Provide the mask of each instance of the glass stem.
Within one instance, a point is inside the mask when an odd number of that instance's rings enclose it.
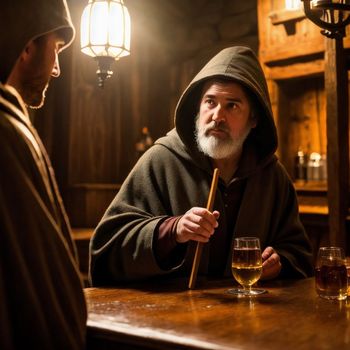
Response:
[[[244,284],[243,287],[244,293],[248,295],[249,294],[251,294],[251,285],[245,286]]]

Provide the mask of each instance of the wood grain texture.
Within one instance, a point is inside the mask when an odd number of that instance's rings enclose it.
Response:
[[[241,298],[228,294],[227,290],[233,286],[233,280],[219,281],[200,281],[200,290],[187,290],[187,281],[183,280],[154,283],[115,289],[89,288],[85,290],[89,313],[88,323],[89,349],[97,349],[102,343],[105,349],[113,348],[124,349],[253,349],[268,350],[293,349],[303,350],[316,349],[348,349],[350,344],[349,310],[346,302],[331,302],[321,299],[316,295],[313,277],[305,280],[293,281],[278,281],[266,283],[262,286],[268,290],[267,294],[251,298]]]
[[[328,201],[329,211],[330,241],[332,245],[346,247],[346,230],[345,223],[348,210],[349,174],[349,137],[348,82],[347,71],[345,67],[345,57],[342,38],[330,39],[326,38],[325,73],[325,85],[327,100],[327,156],[328,178]]]
[[[319,27],[306,18],[297,18],[294,22],[294,32],[287,31],[284,21],[274,22],[265,20],[270,14],[283,12],[284,0],[269,1],[259,0],[258,4],[260,48],[259,53],[262,64],[267,77],[272,99],[272,106],[278,131],[279,143],[278,154],[282,163],[293,178],[294,174],[295,156],[299,148],[307,154],[315,152],[327,155],[327,177],[326,192],[322,191],[322,195],[327,201],[325,209],[322,197],[318,195],[319,203],[313,203],[312,207],[302,206],[303,213],[327,215],[328,221],[326,228],[321,221],[322,230],[328,229],[326,240],[329,244],[342,246],[346,251],[350,252],[350,243],[346,236],[348,232],[346,219],[349,214],[349,129],[348,120],[349,116],[348,105],[349,66],[350,26],[346,27],[346,38],[329,39],[322,35]],[[297,190],[300,198],[300,189]]]

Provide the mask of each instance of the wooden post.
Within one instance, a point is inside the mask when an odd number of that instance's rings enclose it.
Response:
[[[345,61],[345,53],[343,47],[343,38],[339,36],[335,38],[330,38],[326,37],[325,64],[325,86],[327,106],[327,156],[328,190],[329,222],[329,236],[331,245],[340,246],[347,250],[346,239],[346,219],[348,208],[348,185],[349,163],[349,147],[348,124],[348,84],[347,71]]]

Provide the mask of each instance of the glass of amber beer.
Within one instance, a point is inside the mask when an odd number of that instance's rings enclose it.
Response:
[[[343,300],[347,298],[347,289],[348,285],[347,276],[347,271],[345,261],[344,252],[342,248],[338,247],[320,247],[318,252],[315,270],[316,293],[321,297],[327,299]]]
[[[253,289],[252,285],[260,279],[262,272],[262,258],[259,238],[253,237],[240,237],[235,239],[234,240],[234,244],[232,258],[232,273],[235,279],[242,287],[242,288],[229,289],[228,293],[245,296],[253,296],[267,292],[262,289]]]

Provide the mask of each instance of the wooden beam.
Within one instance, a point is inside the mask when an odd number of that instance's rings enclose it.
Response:
[[[268,79],[271,79],[276,81],[289,79],[296,78],[305,78],[305,77],[309,78],[315,75],[322,75],[324,72],[324,59],[318,59],[312,61],[300,63],[295,63],[287,65],[270,66],[266,66],[266,75]]]
[[[300,20],[304,18],[305,18],[305,14],[303,10],[299,9],[293,10],[282,9],[284,10],[275,11],[270,13],[269,16],[270,20],[273,25],[284,24],[287,22],[296,21]]]
[[[277,64],[282,61],[287,60],[293,59],[303,58],[304,62],[306,56],[322,55],[324,49],[324,45],[322,40],[318,41],[304,41],[301,39],[298,45],[291,47],[287,45],[280,45],[276,46],[270,45],[272,46],[260,50],[260,58],[266,65]],[[313,56],[310,60],[315,58]]]
[[[319,39],[315,39],[311,40],[306,37],[306,38],[301,37],[297,45],[293,44],[289,45],[277,44],[264,45],[264,47],[260,47],[259,56],[261,60],[265,64],[269,66],[283,64],[283,61],[289,61],[294,58],[297,62],[300,58],[304,62],[308,60],[312,62],[315,58],[315,55],[322,56],[324,52],[325,48],[323,40],[321,34]],[[343,40],[343,45],[349,52],[350,44],[350,37],[345,37]],[[265,37],[260,34],[263,39],[259,39],[261,43],[264,38]],[[309,56],[309,59],[306,57]]]
[[[345,66],[345,57],[342,38],[339,37],[334,39],[326,38],[325,62],[325,85],[327,105],[327,159],[328,181],[329,230],[330,244],[346,248],[346,227],[345,225],[348,205],[347,201],[348,193],[349,153],[348,118],[348,89],[347,72]]]

